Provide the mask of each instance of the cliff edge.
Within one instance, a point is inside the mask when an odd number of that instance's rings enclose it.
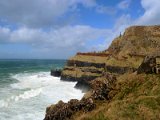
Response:
[[[85,96],[80,101],[76,100],[72,100],[67,103],[60,102],[47,108],[46,113],[45,120],[66,120],[70,119],[77,120],[97,120],[120,119],[160,119],[159,113],[160,111],[160,102],[159,104],[160,97],[159,93],[160,89],[160,79],[159,70],[158,66],[160,62],[159,58],[160,46],[160,26],[133,26],[126,29],[123,35],[121,35],[113,40],[113,41],[109,48],[103,51],[99,52],[82,53],[78,53],[73,57],[68,60],[66,65],[62,71],[61,76],[61,80],[73,81],[77,81],[76,87],[82,89],[87,88]],[[152,57],[145,57],[147,56],[154,56]]]

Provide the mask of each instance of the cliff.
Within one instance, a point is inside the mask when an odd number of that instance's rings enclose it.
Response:
[[[72,100],[67,103],[60,102],[47,108],[45,120],[66,120],[70,119],[77,120],[97,120],[120,119],[160,119],[159,112],[160,105],[159,100],[160,82],[160,78],[159,74],[156,74],[160,69],[157,67],[160,62],[159,58],[160,44],[160,26],[133,26],[126,29],[123,35],[121,35],[113,40],[113,41],[109,48],[105,50],[100,52],[82,53],[78,53],[73,57],[68,60],[66,65],[62,71],[61,76],[61,80],[74,81],[78,81],[76,87],[79,88],[87,88],[88,91],[85,95],[80,101]],[[146,56],[154,56],[152,57],[145,57]]]
[[[93,80],[93,79],[101,76],[103,72],[106,72],[118,74],[123,74],[127,72],[131,72],[135,71],[143,60],[143,58],[147,55],[151,54],[158,55],[160,54],[158,51],[160,50],[160,40],[159,42],[160,34],[160,26],[133,26],[126,29],[123,35],[121,35],[115,39],[113,41],[109,48],[106,50],[101,52],[83,53],[78,53],[73,57],[69,59],[62,73],[62,80],[75,81],[83,81],[81,80],[88,81]]]
[[[122,36],[120,36],[113,41],[111,45],[108,49],[108,51],[115,54],[115,55],[122,56],[127,56],[129,54],[135,54],[144,55],[154,53],[159,53],[156,51],[160,49],[160,43],[159,39],[160,35],[160,26],[147,26],[149,27],[143,26],[133,26],[128,28],[127,28]]]

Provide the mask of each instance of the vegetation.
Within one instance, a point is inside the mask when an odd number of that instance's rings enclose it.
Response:
[[[114,98],[110,100],[112,101],[106,102],[101,102],[97,101],[97,108],[91,112],[83,115],[83,117],[79,118],[78,115],[74,115],[75,119],[84,120],[135,120],[155,120],[160,119],[160,113],[159,115],[160,109],[160,75],[149,74],[149,75],[144,74],[140,75],[132,74],[126,74],[119,77],[118,78],[115,89],[109,93],[111,94],[115,94]]]

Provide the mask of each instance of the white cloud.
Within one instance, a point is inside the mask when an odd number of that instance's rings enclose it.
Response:
[[[113,6],[109,6],[99,5],[97,3],[96,8],[96,12],[103,14],[114,15],[116,15],[120,9],[123,10],[124,10],[128,9],[131,3],[131,0],[122,0],[122,1],[117,4],[118,5]]]
[[[9,21],[18,24],[19,28],[14,29],[10,29],[9,27],[0,27],[0,43],[7,43],[26,44],[32,47],[31,53],[34,53],[33,56],[37,54],[41,57],[45,57],[45,55],[51,56],[51,58],[55,57],[64,58],[69,56],[78,51],[83,51],[96,50],[103,50],[107,48],[115,37],[124,32],[125,28],[129,26],[134,24],[145,25],[160,24],[160,10],[159,12],[160,4],[160,0],[142,0],[141,4],[144,9],[144,14],[135,20],[132,20],[131,15],[127,14],[123,14],[117,19],[113,28],[109,29],[100,29],[85,25],[77,25],[73,26],[69,25],[63,26],[56,28],[52,26],[56,25],[61,23],[59,17],[63,17],[64,14],[73,10],[77,9],[77,5],[80,4],[86,7],[94,7],[97,12],[111,15],[116,13],[118,9],[126,10],[130,6],[131,0],[124,0],[114,7],[101,6],[97,4],[95,0],[26,0],[13,0],[12,4],[8,4],[11,0],[0,0],[0,16],[1,20],[5,21]],[[98,44],[92,46],[86,43],[93,40],[97,40],[103,38],[106,40],[103,42],[97,42]],[[46,30],[43,28],[44,26],[51,27]]]
[[[53,51],[53,54],[60,52],[64,53],[67,52],[70,54],[74,52],[81,51],[90,50],[91,48],[91,46],[86,45],[87,41],[93,41],[98,39],[104,37],[104,38],[111,34],[110,30],[106,29],[99,29],[88,26],[81,25],[78,25],[74,26],[67,26],[57,29],[52,29],[49,31],[45,31],[41,29],[36,29],[24,27],[19,28],[13,31],[8,28],[2,27],[0,27],[0,42],[13,43],[24,43],[29,45],[33,47],[31,48],[47,51]]]
[[[113,29],[119,31],[120,34],[120,32],[123,33],[125,29],[125,28],[131,25],[133,21],[132,20],[130,14],[124,14],[120,16],[116,21]]]
[[[159,11],[160,7],[160,0],[142,0],[141,3],[141,4],[145,11],[143,15],[138,19],[135,21],[135,24],[144,25],[151,25],[160,24],[160,9]]]
[[[100,7],[100,5],[96,7],[96,12],[103,14],[113,15],[116,14],[117,11],[114,7],[104,6],[101,5]]]
[[[95,0],[54,0],[0,0],[0,19],[6,20],[7,21],[11,23],[15,23],[19,25],[23,25],[31,27],[44,27],[58,24],[59,21],[65,19],[58,19],[61,17],[65,17],[62,15],[66,14],[71,11],[73,12],[73,10],[75,11],[77,5],[80,4],[81,4],[86,7],[92,7],[96,5],[96,4]]]
[[[4,43],[7,42],[8,41],[10,32],[10,29],[8,28],[0,27],[0,43]],[[6,41],[6,40],[7,40],[7,41]]]
[[[126,9],[130,6],[131,0],[124,0],[118,4],[118,8],[121,9],[125,10]]]
[[[86,7],[93,7],[97,6],[96,0],[76,0],[77,2],[82,4]]]

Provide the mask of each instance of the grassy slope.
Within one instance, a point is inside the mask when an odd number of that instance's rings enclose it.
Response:
[[[117,82],[116,85],[116,89],[111,92],[112,93],[117,93],[111,101],[97,101],[97,105],[98,107],[93,111],[89,113],[85,114],[86,113],[77,113],[74,117],[74,119],[79,120],[129,120],[134,120],[132,119],[139,120],[155,120],[160,119],[160,75],[146,75],[144,74],[140,75],[130,74],[126,74],[124,75],[119,77]],[[78,114],[81,114],[81,118],[80,115]]]
[[[95,56],[77,55],[71,58],[70,60],[75,60],[87,62],[100,63],[106,63],[106,65],[118,66],[122,66],[122,67],[126,66],[133,67],[137,68],[139,66],[143,59],[143,57],[133,57],[129,56],[129,54],[146,55],[151,54],[155,54],[160,56],[159,52],[160,50],[160,26],[146,26],[148,27],[142,26],[133,26],[126,29],[124,35],[120,36],[113,40],[113,41],[109,48],[105,51],[102,51],[113,55],[106,57]]]
[[[115,88],[115,90],[111,91],[111,94],[116,93],[113,99],[109,101],[97,101],[97,108],[91,112],[87,113],[83,113],[79,112],[72,119],[79,120],[134,120],[132,119],[139,120],[155,120],[160,119],[160,75],[148,75],[144,74],[140,75],[132,74],[124,74],[118,78]],[[109,48],[106,52],[112,53],[112,56],[107,57],[83,56],[76,56],[70,59],[75,60],[99,63],[106,63],[107,65],[124,66],[137,67],[142,63],[143,58],[139,57],[131,57],[127,54],[133,53],[134,54],[146,55],[151,54],[159,54],[160,48],[160,26],[155,26],[145,27],[131,27],[126,30],[123,36],[118,37],[114,40]]]

